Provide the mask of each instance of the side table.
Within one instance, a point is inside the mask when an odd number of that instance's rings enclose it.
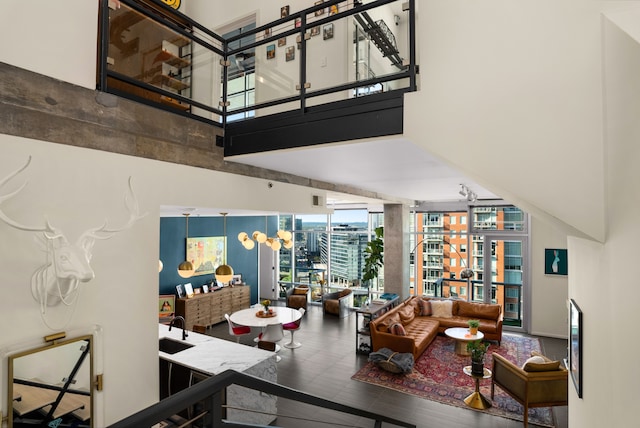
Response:
[[[471,366],[465,366],[463,369],[464,374],[469,376],[473,378],[475,382],[475,391],[463,400],[470,407],[476,409],[483,410],[491,407],[491,402],[483,396],[480,392],[479,387],[479,383],[481,379],[486,379],[491,378],[492,374],[491,370],[484,368],[483,375],[478,375],[472,374]]]
[[[385,303],[371,303],[356,310],[356,353],[369,355],[368,354],[372,351],[370,337],[369,322],[396,306],[399,302],[399,296],[395,295],[392,295],[387,298]],[[360,315],[363,318],[360,320]]]

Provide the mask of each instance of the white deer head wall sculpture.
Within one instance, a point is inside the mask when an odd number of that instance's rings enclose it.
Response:
[[[46,263],[34,272],[31,279],[31,290],[34,298],[40,305],[41,312],[44,316],[47,306],[54,306],[62,303],[70,307],[76,302],[79,283],[91,281],[95,275],[90,265],[93,246],[96,239],[108,239],[116,233],[131,227],[134,223],[147,214],[140,214],[137,200],[133,191],[130,177],[129,176],[128,189],[125,195],[125,203],[130,215],[128,221],[121,227],[109,229],[107,219],[100,227],[92,228],[82,233],[75,243],[70,243],[62,231],[54,227],[46,220],[44,226],[34,226],[24,225],[8,217],[2,209],[2,203],[16,195],[26,186],[27,181],[15,191],[4,195],[0,194],[0,220],[12,227],[20,230],[34,232],[42,232],[45,251],[47,255]],[[30,156],[25,165],[5,178],[0,183],[0,190],[9,181],[28,167],[31,161]]]

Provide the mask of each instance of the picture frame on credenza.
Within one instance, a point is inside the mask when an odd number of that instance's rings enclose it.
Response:
[[[184,287],[182,284],[178,284],[177,286],[176,284],[176,290],[178,298],[184,298],[186,295]]]

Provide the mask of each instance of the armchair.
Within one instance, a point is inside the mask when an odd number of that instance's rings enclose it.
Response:
[[[286,292],[286,306],[290,308],[297,309],[303,308],[307,311],[307,305],[309,301],[310,297],[310,287],[305,285],[300,285],[293,287],[289,288]]]
[[[353,306],[353,291],[347,288],[343,290],[324,294],[323,293],[322,300],[323,314],[328,314],[326,313],[337,315],[341,318],[347,317],[349,314],[349,308]]]
[[[568,405],[568,371],[561,367],[559,361],[553,361],[535,352],[531,355],[542,358],[543,363],[526,363],[523,368],[518,367],[500,355],[493,353],[491,396],[493,400],[495,387],[497,385],[517,401],[524,406],[524,427],[528,427],[528,408],[559,406]]]

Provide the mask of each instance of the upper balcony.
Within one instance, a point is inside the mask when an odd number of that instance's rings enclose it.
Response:
[[[300,11],[291,11],[282,7],[281,19],[262,25],[255,23],[234,34],[219,35],[199,24],[196,17],[189,17],[156,0],[104,0],[101,5],[99,89],[211,123],[224,129],[224,155],[228,156],[356,139],[402,134],[403,93],[416,90],[415,39],[415,1],[382,0],[366,2],[330,0]]]

